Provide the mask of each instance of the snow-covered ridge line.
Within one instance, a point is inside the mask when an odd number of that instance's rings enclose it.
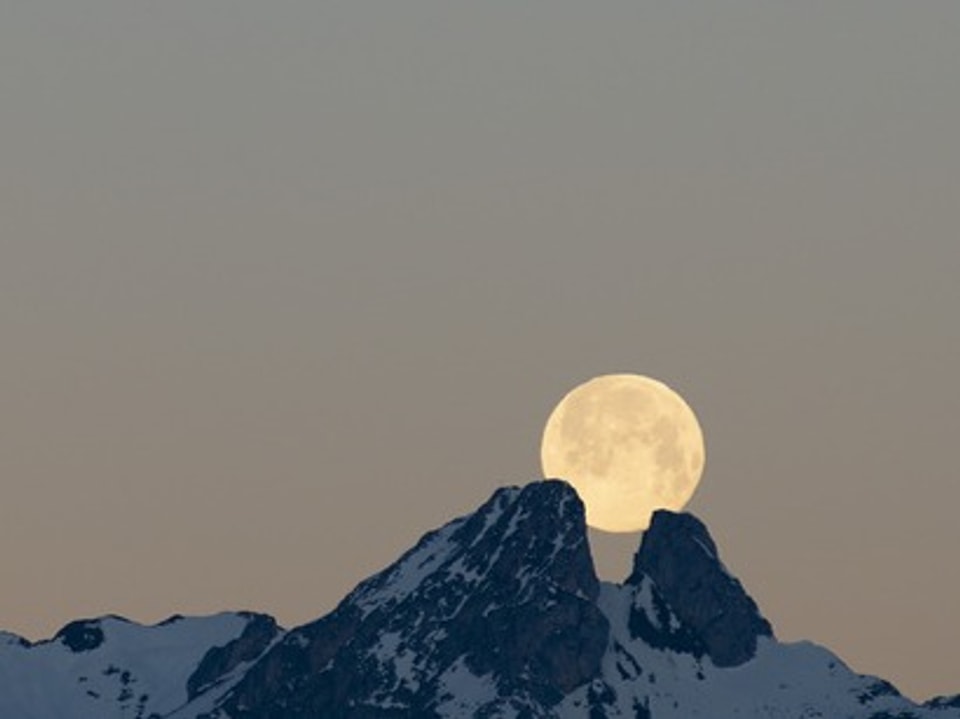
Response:
[[[52,638],[32,645],[13,634],[0,634],[0,719],[385,719],[389,717],[459,718],[464,716],[545,719],[696,719],[728,719],[960,719],[960,697],[940,697],[918,706],[880,678],[859,675],[825,648],[807,642],[781,643],[741,583],[727,570],[706,526],[690,514],[657,513],[637,552],[632,573],[623,584],[598,581],[589,552],[582,504],[571,487],[557,480],[501,489],[477,510],[429,533],[393,564],[358,585],[330,614],[286,633],[267,615],[228,612],[204,617],[173,617],[150,626],[113,616],[71,622]]]
[[[0,716],[21,719],[97,719],[163,716],[191,702],[189,687],[191,678],[211,652],[227,648],[241,641],[251,627],[270,625],[274,620],[249,612],[223,612],[194,617],[176,615],[152,625],[141,624],[113,615],[75,621],[68,624],[53,637],[32,644],[14,643],[0,644]]]
[[[156,622],[142,622],[114,613],[109,613],[93,617],[78,618],[70,621],[59,629],[51,636],[33,640],[6,630],[0,630],[0,644],[7,643],[16,643],[29,648],[60,642],[73,631],[85,627],[101,627],[112,624],[126,625],[142,629],[156,629],[172,625],[181,621],[212,620],[227,616],[253,617],[260,614],[249,610],[226,611],[205,614],[187,615],[176,613]]]

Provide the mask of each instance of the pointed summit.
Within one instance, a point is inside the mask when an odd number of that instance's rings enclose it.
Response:
[[[501,488],[479,509],[432,532],[390,566],[359,585],[332,613],[286,633],[269,617],[238,612],[200,619],[176,617],[149,628],[114,617],[72,622],[52,640],[34,645],[0,632],[0,716],[21,719],[122,719],[130,716],[175,719],[527,719],[746,717],[844,717],[848,719],[960,719],[960,698],[941,697],[919,707],[882,679],[856,674],[828,650],[809,643],[781,644],[740,583],[727,572],[706,527],[692,515],[657,511],[641,543],[630,578],[624,585],[598,581],[589,551],[583,505],[572,488],[562,481],[539,481],[526,486]]]
[[[756,604],[736,578],[730,575],[720,560],[717,548],[704,524],[692,514],[660,510],[655,513],[634,560],[634,569],[626,584],[639,585],[645,577],[649,577],[660,594],[683,624],[693,631],[716,666],[732,668],[755,657],[758,637],[773,637],[771,625],[760,613]]]
[[[293,716],[337,718],[387,716],[390,707],[404,706],[403,716],[467,715],[481,705],[493,716],[510,715],[509,706],[551,707],[571,691],[600,675],[610,624],[596,605],[600,587],[589,551],[582,503],[571,486],[559,481],[544,481],[500,489],[472,515],[460,518],[425,536],[394,564],[359,585],[330,615],[293,631],[248,673],[224,706],[230,719],[279,719]]]

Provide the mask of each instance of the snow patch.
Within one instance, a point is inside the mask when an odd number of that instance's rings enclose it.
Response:
[[[0,716],[21,719],[48,719],[53,716],[74,719],[105,719],[168,714],[187,703],[187,681],[207,651],[214,646],[222,646],[239,637],[249,621],[238,613],[224,613],[207,617],[195,617],[153,626],[146,626],[113,617],[91,621],[104,634],[104,641],[94,649],[76,653],[60,642],[48,641],[31,646],[0,644]]]
[[[441,716],[456,719],[473,715],[477,709],[496,700],[499,696],[495,680],[491,674],[480,676],[473,674],[466,665],[464,657],[459,657],[439,679],[437,695],[439,699],[436,712]]]

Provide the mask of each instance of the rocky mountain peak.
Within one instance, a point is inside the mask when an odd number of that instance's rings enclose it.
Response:
[[[501,488],[480,508],[433,531],[391,565],[357,586],[329,615],[285,633],[270,616],[236,612],[198,618],[176,616],[151,627],[110,616],[70,623],[51,640],[34,644],[0,632],[0,717],[83,719],[398,719],[410,718],[599,719],[688,719],[692,717],[847,717],[851,719],[960,719],[960,697],[936,697],[920,707],[901,695],[889,682],[855,673],[830,651],[807,642],[780,643],[739,582],[727,572],[706,526],[692,515],[657,511],[635,557],[633,572],[625,584],[598,581],[589,552],[583,506],[573,489],[562,481],[539,481],[526,486]]]
[[[692,514],[656,511],[634,558],[634,569],[626,584],[639,586],[646,576],[683,624],[695,633],[715,665],[722,667],[738,666],[754,657],[759,636],[773,637],[771,625],[760,613],[755,602],[746,592],[740,582],[727,571],[720,559],[718,550],[705,525]]]
[[[232,719],[298,716],[361,717],[378,715],[398,700],[418,717],[453,711],[465,690],[490,694],[492,716],[497,715],[496,696],[534,706],[553,705],[567,693],[600,675],[610,624],[595,604],[600,590],[588,547],[582,502],[570,486],[560,481],[542,481],[525,486],[500,489],[473,514],[455,520],[429,534],[391,566],[358,586],[328,617],[294,631],[248,674],[224,708]]]
[[[464,586],[501,584],[529,595],[533,578],[546,581],[560,589],[592,599],[596,597],[599,587],[587,541],[583,504],[571,486],[559,480],[545,480],[520,487],[505,487],[498,490],[474,513],[455,520],[424,536],[416,546],[385,570],[359,585],[344,601],[368,612],[383,605],[402,602],[412,594],[420,595],[429,587],[446,578],[460,578]]]

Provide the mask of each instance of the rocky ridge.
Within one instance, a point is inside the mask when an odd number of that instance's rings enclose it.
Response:
[[[599,582],[593,569],[581,502],[571,487],[560,481],[545,481],[500,489],[476,511],[427,534],[395,563],[360,584],[326,617],[285,632],[267,615],[236,613],[204,618],[179,618],[148,628],[113,617],[71,623],[51,640],[33,645],[13,635],[0,634],[0,716],[22,719],[316,719],[360,719],[473,717],[686,719],[692,717],[818,717],[854,719],[960,719],[960,697],[940,697],[918,707],[885,681],[855,673],[827,649],[808,643],[782,644],[739,581],[727,570],[706,527],[692,515],[658,512],[640,544],[630,577],[622,584]]]
[[[760,613],[755,603],[736,578],[731,575],[720,561],[717,548],[704,524],[691,514],[677,514],[666,511],[656,511],[635,558],[633,571],[626,585],[640,585],[647,578],[651,579],[653,590],[664,605],[672,608],[683,627],[689,628],[716,667],[734,667],[753,659],[760,637],[773,637],[772,626]]]

